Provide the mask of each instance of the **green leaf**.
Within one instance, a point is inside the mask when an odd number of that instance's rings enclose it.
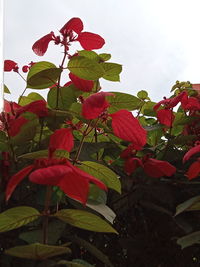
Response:
[[[53,245],[60,239],[61,235],[64,230],[66,226],[66,225],[64,222],[56,220],[49,222],[48,227],[48,244]],[[37,229],[39,230],[33,230],[21,233],[19,236],[19,238],[30,244],[33,243],[43,242],[43,230],[41,229]]]
[[[41,150],[37,151],[24,154],[19,156],[18,159],[22,158],[25,159],[34,159],[48,157],[48,155],[49,151],[47,150]],[[57,157],[62,157],[69,158],[69,152],[65,150],[56,150],[54,156]]]
[[[194,207],[194,205],[198,203],[199,206],[200,202],[200,196],[196,196],[192,198],[191,198],[188,200],[180,204],[176,207],[176,212],[174,216],[176,216],[181,213],[188,210],[192,210],[192,207]]]
[[[61,87],[59,90],[58,103],[58,107],[57,104],[57,88],[52,88],[49,92],[47,98],[48,105],[52,108],[55,109],[56,107],[60,110],[68,110],[72,104],[73,103],[77,101],[76,98],[74,86],[73,85],[71,86],[65,87]]]
[[[7,86],[4,84],[4,93],[6,93],[11,94],[11,93]]]
[[[111,63],[105,62],[107,63],[101,63],[101,65],[103,68],[105,72],[105,74],[103,76],[104,79],[112,81],[120,81],[119,73],[120,74],[122,70],[122,65],[115,63]]]
[[[94,265],[92,265],[85,261],[77,259],[75,259],[71,261],[62,260],[58,262],[57,263],[58,266],[73,267],[94,267]]]
[[[86,206],[97,212],[105,217],[105,219],[111,223],[112,224],[113,224],[115,217],[116,219],[116,214],[106,205],[105,204],[96,202],[97,201],[93,201],[89,199],[88,200]]]
[[[0,232],[4,232],[9,231],[13,229],[15,229],[27,224],[37,219],[40,214],[36,209],[31,207],[25,206],[20,206],[18,207],[12,208],[7,210],[0,214]]]
[[[143,101],[138,98],[134,96],[129,94],[116,92],[111,92],[115,95],[113,96],[107,96],[106,98],[110,104],[109,111],[109,113],[113,113],[119,110],[124,109],[131,111],[134,110],[138,109],[143,105]]]
[[[69,236],[70,241],[74,242],[72,243],[76,243],[80,246],[83,247],[94,256],[107,266],[112,267],[113,267],[113,266],[108,257],[109,256],[107,256],[103,253],[96,247],[92,244],[85,240],[76,236]]]
[[[57,81],[62,71],[62,69],[60,68],[58,68],[53,64],[49,62],[45,61],[40,61],[42,62],[35,63],[31,68],[28,74],[27,79],[27,86],[28,88],[37,89],[42,89],[47,88],[55,84]]]
[[[104,220],[97,216],[93,214],[82,210],[64,209],[59,211],[52,216],[54,216],[63,221],[75,227],[81,228],[87,230],[98,232],[104,232],[113,233],[117,233],[115,229],[109,224]]]
[[[104,61],[108,61],[111,57],[111,54],[106,53],[103,53],[99,54],[100,59]]]
[[[185,248],[193,245],[200,242],[200,231],[195,231],[197,232],[193,232],[192,234],[189,234],[180,238],[177,240],[177,244],[180,245],[183,250]]]
[[[141,113],[146,116],[151,116],[156,117],[156,113],[153,108],[156,104],[155,102],[149,101],[147,103],[146,101],[142,107],[141,112]]]
[[[106,204],[107,200],[107,193],[103,190],[99,188],[99,187],[94,184],[90,184],[90,186],[88,200],[94,201],[99,203]]]
[[[83,161],[82,164],[77,166],[78,167],[84,171],[90,174],[100,180],[109,188],[113,189],[118,192],[121,193],[121,184],[119,178],[112,170],[105,166],[95,162],[87,161]]]
[[[99,61],[99,57],[97,53],[93,51],[85,50],[80,50],[82,51],[78,51],[78,55],[84,57],[98,62]]]
[[[67,68],[74,74],[83,79],[90,80],[96,80],[103,76],[104,74],[104,70],[101,65],[93,60],[86,58],[82,56],[76,56],[72,57],[68,63],[68,64]]]
[[[63,254],[69,253],[71,252],[70,248],[62,246],[54,246],[46,245],[38,243],[34,243],[34,244],[22,246],[18,246],[5,250],[5,254],[16,257],[29,259],[38,260],[43,260],[52,257],[57,256]]]
[[[148,94],[145,90],[142,90],[137,93],[137,97],[143,100],[148,99],[149,99]]]
[[[20,104],[22,106],[24,106],[34,101],[40,100],[44,100],[44,99],[40,94],[33,92],[29,94],[27,95],[29,96],[22,96],[20,99],[19,105]]]

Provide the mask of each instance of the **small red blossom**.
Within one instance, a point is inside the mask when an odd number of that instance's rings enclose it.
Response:
[[[22,67],[22,71],[25,73],[27,73],[29,69],[29,66],[27,65],[25,65]]]
[[[71,73],[69,73],[69,77],[74,85],[80,90],[85,92],[89,92],[93,89],[94,85],[94,81],[90,80],[86,80],[78,77],[75,75]]]
[[[7,72],[13,71],[18,72],[18,70],[19,68],[17,63],[11,60],[4,60],[4,71]]]

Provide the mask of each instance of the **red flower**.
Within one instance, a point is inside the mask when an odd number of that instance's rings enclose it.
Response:
[[[35,42],[32,48],[35,53],[39,56],[43,56],[47,50],[50,41],[54,41],[55,44],[60,44],[64,46],[66,52],[69,48],[69,46],[71,42],[78,41],[83,48],[87,50],[100,49],[105,43],[104,39],[100,36],[96,34],[88,32],[82,32],[83,30],[83,24],[80,18],[73,18],[67,22],[61,29],[60,32],[62,36],[55,36],[53,31],[39,39],[39,40]]]
[[[5,60],[4,63],[4,70],[5,72],[9,72],[13,70],[13,71],[18,72],[18,68],[19,70],[18,66],[19,65],[15,62],[11,60]]]
[[[86,80],[78,77],[71,73],[69,73],[69,77],[75,86],[80,90],[85,92],[89,92],[93,89],[94,85],[94,81],[90,80]]]
[[[50,32],[50,33],[44,36],[37,41],[36,41],[32,47],[32,49],[35,53],[35,54],[39,56],[43,56],[47,50],[48,46],[50,42],[51,41],[55,40],[55,36],[53,31]]]
[[[144,163],[144,169],[145,173],[151,177],[158,178],[163,177],[161,176],[166,176],[170,177],[171,176],[176,172],[176,168],[168,162],[167,161],[163,161],[151,158],[148,158]]]
[[[188,95],[186,95],[182,98],[181,103],[181,105],[184,110],[200,110],[200,103],[198,99],[194,97],[188,97]]]

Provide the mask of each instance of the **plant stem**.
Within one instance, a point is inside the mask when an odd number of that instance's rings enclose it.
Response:
[[[43,225],[43,244],[47,244],[48,242],[48,227],[49,211],[49,207],[51,200],[52,190],[52,186],[48,185],[47,188],[45,199],[44,211],[43,212],[44,216]]]
[[[61,73],[58,79],[57,89],[56,100],[56,105],[55,109],[58,109],[59,99],[60,87]],[[65,47],[64,56],[62,62],[60,66],[60,68],[64,69],[63,68],[66,57],[68,53],[67,52]]]

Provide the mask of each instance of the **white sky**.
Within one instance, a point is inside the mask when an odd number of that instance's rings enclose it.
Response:
[[[31,48],[34,42],[52,30],[57,34],[59,29],[72,17],[80,17],[85,25],[84,30],[96,33],[102,36],[105,40],[106,44],[99,52],[111,53],[112,57],[111,62],[119,63],[123,65],[123,71],[121,75],[121,82],[117,83],[106,81],[101,82],[103,91],[119,91],[134,94],[143,89],[148,91],[151,98],[156,101],[160,100],[164,96],[169,96],[170,89],[176,80],[185,81],[189,81],[193,83],[200,83],[200,73],[199,69],[200,55],[200,0],[194,0],[84,0],[5,0],[5,21],[4,54],[5,59],[11,59],[19,63],[21,67],[31,61],[39,61],[44,60],[52,62],[59,65],[62,56],[60,48],[51,43],[47,52],[44,57],[38,57],[33,53]],[[11,98],[6,95],[6,99],[13,99],[20,95],[23,90],[25,85],[15,73],[5,73],[5,83],[12,92]]]

